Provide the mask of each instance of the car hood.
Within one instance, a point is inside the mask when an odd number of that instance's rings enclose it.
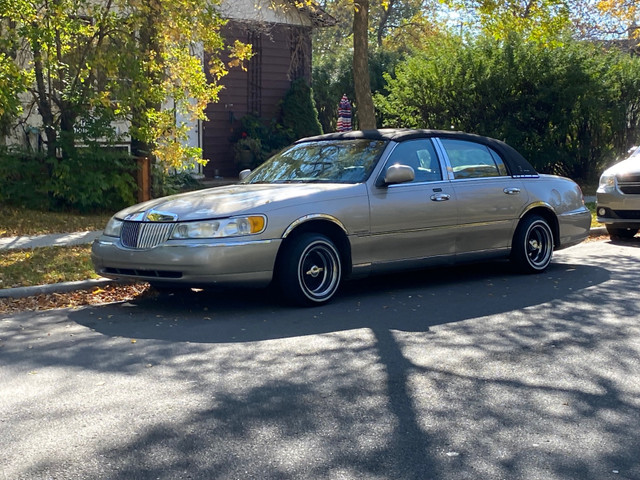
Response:
[[[226,217],[248,213],[266,213],[271,210],[289,205],[318,201],[324,198],[333,198],[350,195],[356,185],[349,184],[239,184],[195,191],[156,199],[129,207],[117,213],[117,217],[122,219],[164,221],[184,221]]]
[[[615,165],[607,169],[603,174],[616,175],[622,175],[629,174],[640,175],[640,153],[636,153],[627,159],[622,161]]]

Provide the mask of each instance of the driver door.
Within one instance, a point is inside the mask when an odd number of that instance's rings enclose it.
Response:
[[[379,181],[370,190],[371,248],[373,263],[380,263],[449,255],[455,255],[455,231],[457,220],[456,195],[449,181],[443,179],[442,166],[430,139],[417,139],[399,143],[389,157],[381,174],[383,179],[387,168],[395,164],[408,165],[414,169],[415,177],[413,181],[394,185],[385,185]]]

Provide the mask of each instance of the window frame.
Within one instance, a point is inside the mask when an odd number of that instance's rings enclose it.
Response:
[[[448,138],[442,138],[438,137],[433,139],[435,144],[438,149],[438,154],[445,160],[449,181],[474,181],[510,177],[511,177],[507,163],[497,151],[484,143],[472,141],[468,139]],[[498,175],[484,176],[471,176],[462,178],[460,177],[456,178],[453,165],[450,157],[445,146],[444,141],[450,141],[461,142],[482,148],[484,149],[491,159]]]
[[[448,181],[447,174],[447,170],[440,153],[435,142],[435,138],[431,137],[424,137],[422,138],[415,138],[398,142],[396,142],[392,149],[386,157],[383,164],[375,184],[377,187],[394,188],[430,184],[439,182]],[[394,154],[400,145],[413,143],[416,142],[427,142],[431,147],[435,162],[438,163],[440,178],[431,180],[418,180],[414,179],[414,181],[385,186],[384,181],[385,175],[387,170],[391,165],[398,164],[410,166],[405,163],[396,162],[390,163]]]

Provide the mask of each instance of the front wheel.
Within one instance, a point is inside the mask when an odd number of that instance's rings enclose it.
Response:
[[[305,233],[292,240],[283,253],[277,276],[280,289],[286,298],[296,304],[309,306],[322,304],[328,302],[337,291],[341,280],[343,270],[339,252],[333,242],[324,235],[309,233]]]
[[[614,227],[606,224],[607,233],[608,232],[611,240],[628,240],[634,237],[639,229]]]
[[[514,235],[511,258],[514,263],[519,270],[525,273],[536,273],[544,271],[548,266],[551,260],[553,251],[553,233],[547,221],[543,218],[537,215],[532,215],[523,219],[518,226]]]

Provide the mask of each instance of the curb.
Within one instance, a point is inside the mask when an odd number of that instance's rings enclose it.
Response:
[[[64,293],[76,290],[82,290],[105,286],[117,283],[127,283],[127,281],[110,279],[102,277],[101,278],[69,282],[65,282],[45,285],[0,289],[0,299],[7,298],[22,298],[44,294],[60,293]],[[590,230],[590,237],[596,237],[604,235],[608,235],[607,231],[605,227],[597,227]]]
[[[607,229],[606,231],[606,227],[596,227],[590,229],[590,233],[589,237],[596,237],[604,235],[609,235]]]
[[[33,286],[0,289],[0,299],[7,298],[22,298],[39,295],[58,293],[66,293],[72,291],[90,289],[96,287],[101,287],[116,283],[122,283],[121,281],[100,277],[102,278],[76,281]]]

